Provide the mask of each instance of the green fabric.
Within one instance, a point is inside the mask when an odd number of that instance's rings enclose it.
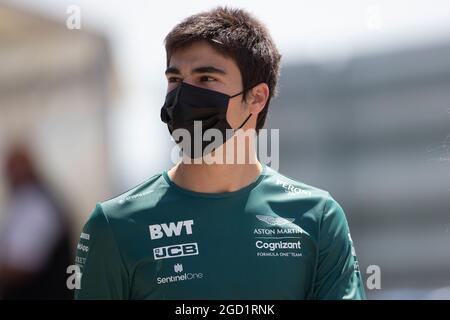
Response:
[[[75,291],[75,299],[366,299],[363,284],[344,211],[338,203],[328,192],[291,179],[264,165],[263,172],[253,183],[237,191],[217,194],[193,192],[179,187],[172,182],[165,171],[152,177],[143,183],[117,197],[97,204],[85,226],[78,246],[76,261],[82,271],[81,288]]]

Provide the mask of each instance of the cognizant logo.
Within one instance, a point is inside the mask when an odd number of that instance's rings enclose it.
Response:
[[[274,251],[277,249],[301,249],[301,243],[300,241],[294,242],[284,242],[280,241],[276,242],[266,242],[259,240],[255,242],[257,249],[269,249],[270,251]]]

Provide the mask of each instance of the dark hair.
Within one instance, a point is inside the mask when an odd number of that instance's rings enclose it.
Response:
[[[264,108],[258,115],[256,127],[257,131],[264,126],[271,98],[277,94],[277,84],[279,77],[279,66],[281,57],[268,31],[264,25],[244,10],[225,7],[218,7],[209,11],[198,13],[187,18],[174,27],[165,38],[165,45],[167,57],[167,66],[169,66],[171,56],[176,50],[198,41],[205,40],[224,55],[234,59],[241,73],[243,88],[247,90],[263,81],[269,86],[269,98]],[[245,101],[247,92],[242,96]]]

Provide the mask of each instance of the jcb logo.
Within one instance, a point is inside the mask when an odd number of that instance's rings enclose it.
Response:
[[[165,224],[159,224],[149,225],[150,236],[152,240],[162,238],[164,235],[168,237],[172,237],[174,235],[179,237],[184,227],[187,234],[192,234],[192,225],[194,224],[193,220],[187,220],[181,221],[175,223],[170,221],[169,225]]]
[[[174,258],[178,257],[194,255],[198,255],[199,254],[198,247],[197,243],[188,243],[184,244],[174,245],[156,248],[153,249],[154,254],[154,258],[155,260],[168,258]]]

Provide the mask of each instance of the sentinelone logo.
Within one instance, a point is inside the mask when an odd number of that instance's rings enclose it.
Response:
[[[158,284],[171,283],[175,282],[199,279],[203,278],[203,273],[192,273],[188,272],[190,273],[179,274],[172,276],[163,277],[159,277],[157,278],[157,282]],[[178,263],[174,265],[174,270],[177,274],[183,271],[183,265],[179,263]]]

